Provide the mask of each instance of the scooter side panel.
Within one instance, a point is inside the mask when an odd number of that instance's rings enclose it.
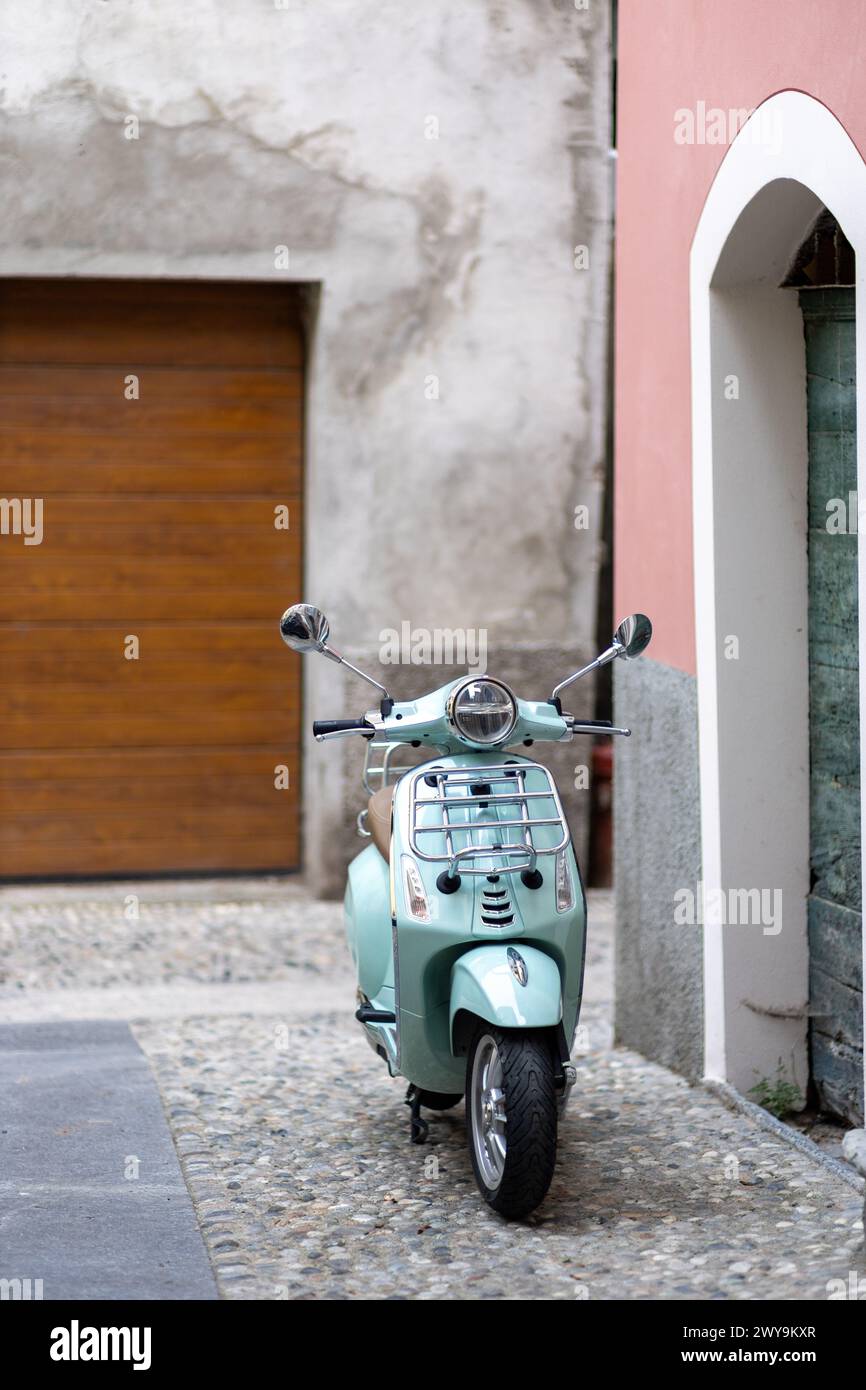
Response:
[[[350,864],[344,904],[346,934],[357,975],[359,987],[370,1001],[376,1001],[383,988],[394,989],[393,951],[390,909],[389,869],[375,845],[368,845]]]
[[[463,1009],[494,1025],[505,1028],[531,1028],[554,1027],[560,1022],[562,989],[559,968],[552,956],[521,941],[518,948],[528,968],[527,985],[521,987],[510,968],[507,942],[487,944],[439,958],[450,967],[449,999],[432,1005],[423,1016],[400,1008],[400,1071],[422,1089],[456,1094],[464,1090],[466,1058],[452,1050],[453,1018]]]
[[[421,1089],[449,1094],[461,1094],[465,1087],[466,1060],[464,1056],[455,1057],[451,1052],[449,1028],[448,1001],[431,1008],[425,1016],[419,1016],[400,1008],[400,1072]]]
[[[512,968],[506,944],[489,944],[471,949],[460,956],[452,967],[449,1025],[452,1032],[455,1016],[463,1009],[498,1027],[523,1029],[555,1027],[562,1019],[562,982],[556,962],[548,955],[524,942],[519,943],[519,956],[524,963],[526,982],[522,984]]]

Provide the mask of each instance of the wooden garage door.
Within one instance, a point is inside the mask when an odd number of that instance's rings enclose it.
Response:
[[[298,863],[299,659],[279,641],[278,615],[301,595],[302,343],[296,300],[288,287],[191,282],[21,280],[0,282],[0,494],[6,503],[0,540],[0,876],[95,875],[292,868]],[[42,500],[42,543],[26,545],[15,503]],[[28,513],[33,540],[38,506]]]

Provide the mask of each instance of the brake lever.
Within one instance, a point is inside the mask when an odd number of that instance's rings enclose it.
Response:
[[[616,727],[605,721],[578,721],[570,716],[565,716],[568,727],[571,733],[579,733],[599,735],[619,735],[627,737],[631,737],[631,729]]]
[[[352,728],[350,729],[334,730],[323,733],[315,733],[314,737],[316,741],[321,742],[337,738],[353,737],[359,735],[371,740],[375,732],[372,728],[365,729],[361,728]]]

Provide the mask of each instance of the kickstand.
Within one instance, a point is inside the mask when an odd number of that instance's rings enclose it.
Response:
[[[415,1085],[409,1084],[404,1102],[411,1107],[411,1142],[417,1144],[424,1143],[427,1139],[429,1131],[429,1125],[420,1115],[421,1102],[420,1097],[421,1093]]]

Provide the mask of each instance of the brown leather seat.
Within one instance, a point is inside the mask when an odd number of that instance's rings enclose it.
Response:
[[[390,848],[392,804],[395,788],[394,783],[382,787],[369,798],[367,827],[371,834],[374,843],[387,862],[389,860]]]

